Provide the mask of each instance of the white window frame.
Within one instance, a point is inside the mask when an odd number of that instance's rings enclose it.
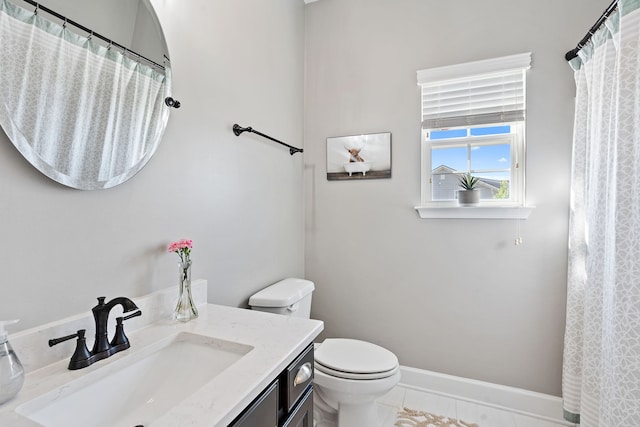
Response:
[[[415,208],[422,218],[511,218],[526,219],[534,207],[526,205],[525,188],[525,132],[526,126],[523,100],[520,119],[514,118],[512,112],[506,111],[503,116],[499,111],[491,114],[499,118],[492,122],[474,123],[474,109],[467,124],[442,128],[421,129],[421,205]],[[510,200],[499,199],[491,200],[483,199],[477,207],[459,206],[456,200],[432,200],[433,183],[431,157],[432,145],[464,145],[468,143],[481,143],[487,141],[501,141],[510,141],[511,151],[511,165]],[[472,80],[476,76],[494,73],[521,71],[528,70],[532,54],[526,53],[507,57],[418,71],[418,82],[419,86],[446,83],[453,80],[460,81],[466,79]],[[512,134],[497,134],[486,136],[468,136],[459,138],[431,140],[426,136],[433,131],[501,125],[512,125]],[[453,114],[467,121],[465,112]],[[432,123],[432,119],[422,123]],[[423,111],[423,120],[427,117]],[[448,116],[442,120],[446,123]]]
[[[440,129],[423,129],[422,134],[422,157],[421,168],[422,172],[421,187],[421,206],[458,207],[456,199],[438,200],[433,200],[433,182],[431,154],[433,146],[446,146],[451,147],[473,145],[489,145],[495,143],[508,143],[510,147],[510,196],[509,200],[499,199],[482,199],[479,206],[498,206],[511,207],[524,205],[525,193],[524,179],[525,161],[524,123],[520,122],[500,123],[494,125],[508,125],[512,127],[512,132],[508,134],[500,134],[476,136],[468,136],[457,138],[430,140],[427,135],[432,131],[445,130],[450,130],[454,128]],[[476,171],[470,170],[472,175]]]

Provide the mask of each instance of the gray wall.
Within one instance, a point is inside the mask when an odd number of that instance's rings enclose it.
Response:
[[[0,139],[0,319],[22,318],[15,331],[91,309],[97,296],[138,296],[177,283],[177,255],[166,253],[166,243],[182,237],[194,239],[193,277],[208,279],[210,302],[242,307],[252,292],[283,277],[303,275],[303,156],[290,156],[287,150],[249,133],[236,138],[231,129],[235,121],[299,145],[303,139],[304,2],[287,0],[193,0],[185,2],[152,1],[164,28],[174,68],[174,96],[182,102],[182,108],[173,111],[162,145],[146,167],[131,180],[113,189],[85,192],[66,188],[46,178],[22,158],[2,132]]]
[[[579,40],[610,1],[414,0],[324,0],[304,6],[302,0],[192,0],[178,3],[152,0],[165,30],[174,69],[174,94],[184,105],[171,116],[163,144],[145,169],[124,185],[104,191],[84,192],[65,188],[47,179],[28,164],[0,132],[0,267],[0,317],[22,319],[21,329],[90,309],[96,296],[141,295],[176,283],[176,256],[165,252],[168,241],[183,237],[194,238],[194,276],[209,279],[209,301],[241,307],[256,289],[286,276],[306,276],[317,284],[312,315],[326,321],[327,335],[368,339],[395,350],[402,364],[559,395],[565,296],[567,210],[573,94],[572,76],[562,54]],[[412,207],[419,203],[419,97],[415,70],[517,53],[533,52],[533,67],[529,74],[528,199],[538,207],[522,226],[524,245],[514,247],[515,221],[420,220]],[[326,182],[325,145],[326,137],[383,131],[393,132],[393,178],[379,181]],[[230,130],[234,122],[253,127],[298,146],[305,139],[304,159],[249,133],[236,138]],[[306,199],[300,182],[306,181]]]
[[[574,85],[571,70],[563,58],[609,4],[609,0],[535,0],[323,0],[306,6],[305,166],[306,188],[306,275],[316,283],[312,316],[325,321],[325,336],[342,336],[369,340],[394,350],[403,365],[560,395],[566,278],[566,251]],[[416,80],[416,70],[527,52],[532,52],[532,68],[528,75],[527,180],[528,203],[538,206],[522,225],[523,246],[514,246],[517,223],[512,220],[421,220],[413,208],[420,203],[420,95]],[[325,177],[325,145],[326,137],[392,131],[392,179],[374,181],[328,182]]]

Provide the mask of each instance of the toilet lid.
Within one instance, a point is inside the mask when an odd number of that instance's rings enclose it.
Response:
[[[368,342],[351,339],[339,339],[327,339],[315,350],[315,362],[319,364],[318,369],[328,374],[332,375],[331,371],[343,373],[339,376],[346,378],[355,376],[361,379],[370,378],[381,378],[393,374],[398,368],[398,360],[395,354],[384,348]],[[343,374],[356,374],[346,376]]]

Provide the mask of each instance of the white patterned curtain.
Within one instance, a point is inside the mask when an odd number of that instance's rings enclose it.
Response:
[[[0,124],[15,146],[29,162],[50,178],[69,186],[83,189],[106,188],[124,182],[140,170],[153,154],[162,136],[169,114],[169,108],[163,102],[168,93],[170,72],[159,71],[130,58],[117,49],[100,46],[90,38],[78,35],[66,28],[5,0],[0,0]]]
[[[579,53],[579,57],[571,61],[577,87],[572,171],[567,312],[563,373],[563,394],[565,418],[586,427],[625,427],[640,426],[640,10],[639,0],[620,0],[617,9]]]

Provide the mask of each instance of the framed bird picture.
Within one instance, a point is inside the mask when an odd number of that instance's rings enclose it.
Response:
[[[391,132],[384,133],[377,133],[327,138],[327,180],[349,180],[391,178]]]

